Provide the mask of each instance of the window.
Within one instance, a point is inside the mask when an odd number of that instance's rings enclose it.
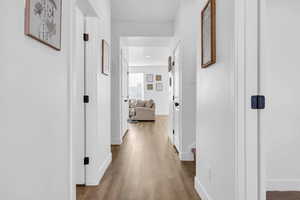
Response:
[[[132,99],[144,99],[144,74],[142,73],[130,73],[129,76],[129,98]]]

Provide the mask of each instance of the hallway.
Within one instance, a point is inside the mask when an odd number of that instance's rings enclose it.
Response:
[[[155,123],[148,122],[135,124],[130,124],[130,130],[125,137],[122,146],[112,146],[113,159],[112,163],[103,178],[99,186],[95,187],[77,187],[77,200],[200,200],[194,188],[195,162],[180,162],[178,156],[168,140],[167,132],[168,128],[168,122],[167,117],[158,117]]]

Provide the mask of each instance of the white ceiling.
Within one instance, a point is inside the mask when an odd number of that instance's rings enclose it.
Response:
[[[167,66],[168,64],[168,58],[170,55],[170,51],[169,47],[151,47],[147,46],[149,47],[128,47],[129,51],[129,58],[128,63],[129,61],[129,66]]]
[[[174,20],[179,0],[112,0],[112,18],[115,20],[127,21],[146,22],[168,22]]]

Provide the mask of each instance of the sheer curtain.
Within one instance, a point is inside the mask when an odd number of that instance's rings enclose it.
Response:
[[[144,99],[144,74],[142,73],[129,73],[129,98],[132,99]]]

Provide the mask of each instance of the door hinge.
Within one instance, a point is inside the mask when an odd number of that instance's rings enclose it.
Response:
[[[84,33],[83,36],[83,38],[85,42],[89,41],[89,34],[88,33]]]
[[[175,130],[173,130],[173,135],[175,135]]]
[[[172,64],[172,66],[175,66],[175,61],[173,61]]]
[[[175,96],[173,96],[173,101],[175,101]]]
[[[254,109],[265,109],[265,96],[259,95],[254,95],[256,96],[252,96],[251,99],[251,108]]]
[[[85,103],[89,103],[89,96],[88,95],[84,95],[83,98],[83,102]]]
[[[89,157],[85,157],[84,160],[84,165],[89,165],[90,160]]]

